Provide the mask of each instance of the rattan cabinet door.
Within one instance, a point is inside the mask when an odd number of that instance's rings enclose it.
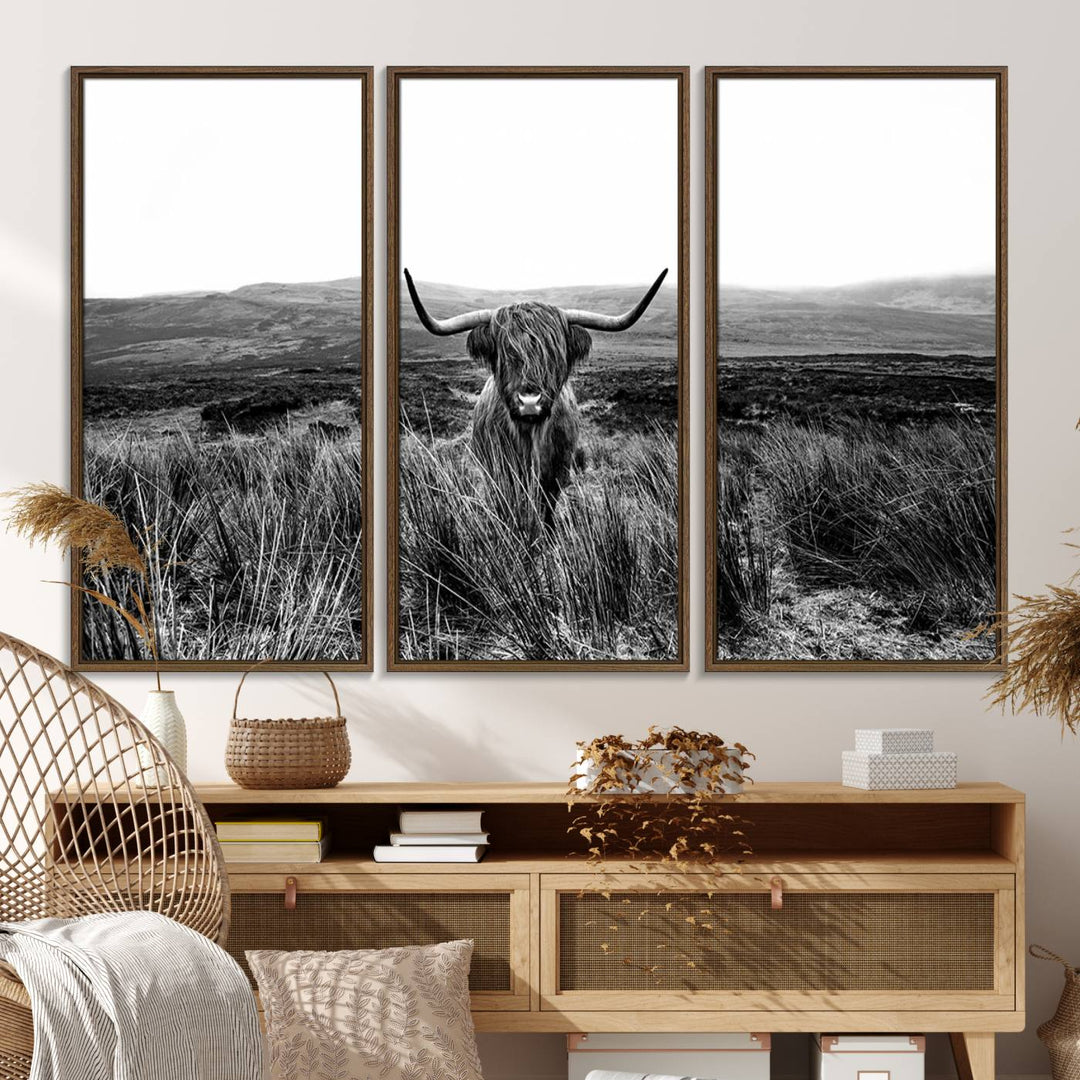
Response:
[[[748,873],[718,876],[659,874],[543,875],[541,879],[541,1009],[562,1011],[719,1009],[728,1010],[958,1011],[1015,1009],[1015,877],[1010,874],[799,874],[780,877],[781,907],[773,908],[772,877]]]
[[[529,948],[529,879],[527,875],[384,874],[317,871],[293,875],[298,882],[295,909],[286,907],[284,874],[230,873],[232,919],[226,948],[250,976],[244,955],[246,949],[317,950],[352,949],[431,944],[468,938],[474,942],[470,982],[473,1011],[529,1010],[528,972]]]

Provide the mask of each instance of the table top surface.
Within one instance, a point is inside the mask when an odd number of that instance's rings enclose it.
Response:
[[[243,788],[231,783],[197,783],[193,786],[204,803],[361,803],[460,804],[485,803],[564,803],[568,800],[566,783],[552,782],[417,782],[349,782],[332,788],[260,790]],[[748,784],[746,790],[731,801],[754,803],[824,804],[829,803],[913,803],[917,804],[966,803],[1023,803],[1024,794],[999,782],[988,781],[959,783],[955,788],[869,791],[844,786],[837,782],[771,782]],[[664,801],[672,796],[637,796]]]

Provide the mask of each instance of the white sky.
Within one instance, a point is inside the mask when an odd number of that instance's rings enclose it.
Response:
[[[362,154],[363,92],[361,80],[340,78],[132,79],[90,78],[85,81],[84,154],[84,292],[89,297],[120,297],[171,291],[224,290],[264,281],[314,281],[359,276],[362,270]]]
[[[762,287],[825,286],[896,277],[994,271],[996,215],[995,176],[995,87],[993,79],[769,79],[731,78],[718,81],[719,279],[724,284]]]
[[[664,267],[670,268],[666,284],[677,279],[678,112],[676,79],[568,78],[564,79],[404,78],[401,85],[401,262],[417,279],[490,288],[521,289],[557,285],[651,282]]]

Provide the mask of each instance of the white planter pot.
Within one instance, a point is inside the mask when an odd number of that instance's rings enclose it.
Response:
[[[182,773],[187,773],[187,735],[185,721],[176,703],[174,690],[153,690],[148,693],[147,701],[140,719],[148,731],[158,739]],[[140,751],[140,760],[144,767],[152,767],[153,763],[148,752]]]
[[[634,753],[623,751],[620,755],[630,766],[636,757],[644,757],[655,760],[656,764],[643,769],[639,780],[632,787],[627,779],[625,789],[608,789],[613,792],[621,791],[638,794],[689,794],[698,788],[698,784],[687,785],[678,783],[673,767],[675,753],[662,747]],[[587,790],[599,773],[599,766],[591,762],[584,762],[579,752],[574,772],[579,776],[574,785],[580,790]],[[722,781],[724,794],[734,794],[743,791],[743,769],[737,760],[730,760],[725,771],[732,775]],[[705,754],[696,754],[691,759],[695,764],[705,760]],[[701,781],[699,786],[704,787],[705,783]]]

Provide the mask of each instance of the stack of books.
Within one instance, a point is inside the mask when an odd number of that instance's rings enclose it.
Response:
[[[391,832],[389,845],[375,845],[373,855],[375,862],[425,863],[480,862],[488,846],[489,834],[481,829],[482,810],[402,810],[399,814],[399,831]]]
[[[214,823],[226,862],[269,863],[320,863],[327,855],[329,848],[329,837],[325,820],[316,818],[290,819],[268,817],[254,819],[227,818]]]

